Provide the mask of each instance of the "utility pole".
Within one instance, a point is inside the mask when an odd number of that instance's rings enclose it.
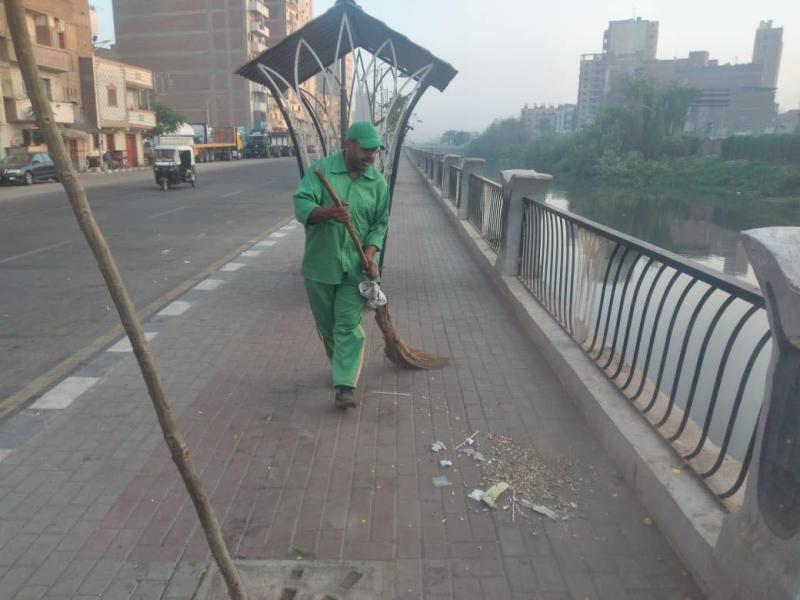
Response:
[[[160,424],[165,440],[194,505],[211,551],[225,580],[231,600],[246,600],[240,577],[225,545],[220,526],[201,481],[189,457],[189,453],[165,393],[162,381],[144,334],[142,326],[108,245],[95,219],[84,190],[70,161],[39,75],[22,0],[4,0],[7,18],[17,58],[32,105],[38,127],[42,132],[77,221],[94,256],[132,346]]]

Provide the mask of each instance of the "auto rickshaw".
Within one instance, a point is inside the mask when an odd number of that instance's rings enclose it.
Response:
[[[153,151],[153,167],[156,182],[163,192],[174,186],[183,183],[189,183],[194,189],[196,185],[197,175],[195,169],[195,157],[193,148],[189,146],[163,146],[156,146]]]

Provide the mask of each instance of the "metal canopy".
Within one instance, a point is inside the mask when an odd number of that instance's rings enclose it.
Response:
[[[419,78],[419,71],[430,64],[432,68],[425,78],[428,85],[443,91],[458,72],[451,65],[437,58],[427,50],[414,43],[405,36],[393,30],[381,21],[367,14],[353,0],[340,0],[336,5],[239,69],[236,73],[256,83],[266,84],[260,65],[277,74],[276,84],[281,93],[289,87],[288,82],[302,83],[313,77],[356,48],[362,48],[386,62],[392,64],[405,76]],[[343,17],[347,17],[350,38],[346,43],[339,43]],[[301,46],[311,46],[317,56],[302,50]],[[387,39],[391,41],[393,48],[386,44]]]

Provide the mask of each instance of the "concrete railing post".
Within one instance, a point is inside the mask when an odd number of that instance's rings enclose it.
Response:
[[[745,249],[765,297],[773,340],[772,353],[764,400],[761,410],[755,446],[747,482],[743,509],[725,518],[717,547],[723,578],[732,586],[728,597],[741,598],[797,599],[800,595],[800,227],[774,227],[743,232]]]
[[[439,166],[445,157],[445,153],[433,153],[433,161],[434,165],[432,179],[435,187],[439,187],[441,189],[442,182],[438,175],[439,175]]]
[[[452,201],[453,203],[454,199],[450,197],[450,185],[451,173],[450,168],[458,165],[460,158],[456,155],[445,155],[443,161],[442,194],[442,198]]]
[[[552,179],[551,175],[539,173],[532,170],[506,170],[501,173],[502,177],[504,202],[501,220],[501,242],[495,265],[495,269],[502,275],[509,276],[517,276],[519,271],[519,254],[522,231],[521,226],[524,209],[524,198],[535,200],[544,200]]]
[[[469,219],[469,195],[470,179],[473,174],[480,175],[486,160],[478,158],[464,158],[461,164],[462,174],[462,178],[460,194],[460,198],[457,203],[458,207],[458,218],[464,220]]]

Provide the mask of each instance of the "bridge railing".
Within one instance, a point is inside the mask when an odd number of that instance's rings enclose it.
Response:
[[[637,239],[547,204],[544,197],[518,198],[523,207],[516,214],[511,207],[511,184],[504,186],[457,165],[450,167],[448,182],[454,182],[453,172],[462,178],[460,194],[449,184],[441,195],[457,205],[460,217],[468,220],[495,253],[511,255],[512,270],[503,274],[515,276],[680,456],[676,463],[690,467],[722,501],[739,493],[751,465],[772,342],[763,295],[757,288]],[[445,160],[443,156],[413,149],[410,156],[420,164]],[[513,214],[516,222],[503,223]],[[441,191],[441,182],[431,181]]]
[[[764,395],[764,375],[771,350],[771,335],[763,296],[757,289],[669,252],[537,200],[524,199],[518,278],[607,376],[681,456],[681,463],[690,466],[723,501],[740,490],[750,466],[755,442],[759,409]]]

